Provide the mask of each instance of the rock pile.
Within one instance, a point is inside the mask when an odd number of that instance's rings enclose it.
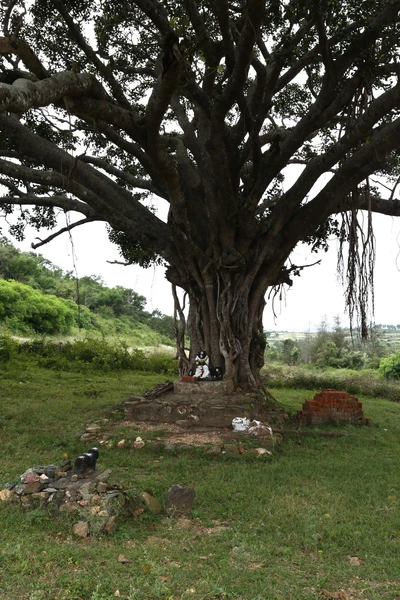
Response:
[[[95,471],[80,478],[72,469],[71,460],[60,466],[54,465],[32,467],[20,476],[18,481],[6,485],[4,490],[0,491],[0,501],[19,503],[24,510],[38,509],[42,510],[49,509],[63,513],[74,513],[78,516],[97,521],[96,526],[97,530],[109,533],[115,528],[116,519],[121,507],[126,503],[126,497],[118,484],[110,484],[108,481],[112,474],[111,470]]]
[[[73,533],[80,537],[99,534],[110,534],[116,527],[121,514],[136,517],[146,511],[157,514],[162,511],[161,503],[155,498],[152,491],[124,490],[120,485],[108,483],[113,471],[109,469],[103,471],[95,470],[80,477],[73,467],[70,460],[61,465],[38,466],[30,468],[22,474],[16,482],[7,484],[0,492],[0,501],[19,504],[23,510],[28,511],[34,509],[76,514],[78,521],[73,524]],[[168,492],[166,504],[166,512],[172,516],[189,513],[195,496],[194,489],[175,485]]]

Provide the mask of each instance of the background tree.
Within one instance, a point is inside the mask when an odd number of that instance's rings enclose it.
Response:
[[[308,242],[314,250],[326,246],[329,234],[335,233],[350,247],[348,263],[342,262],[350,314],[357,313],[365,336],[368,319],[368,290],[371,285],[374,254],[371,213],[400,215],[400,203],[394,196],[399,175],[398,150],[400,146],[398,32],[400,0],[263,1],[189,0],[113,2],[84,0],[11,0],[2,7],[0,114],[0,175],[7,192],[0,201],[6,214],[19,205],[23,214],[13,233],[22,235],[24,219],[37,226],[55,226],[56,209],[79,212],[84,218],[68,222],[63,231],[96,219],[110,225],[110,238],[119,244],[125,261],[147,265],[154,261],[166,263],[168,281],[184,290],[189,300],[188,317],[177,301],[177,330],[182,372],[188,370],[200,346],[209,352],[213,366],[224,364],[227,376],[255,386],[265,347],[262,320],[266,292],[290,280],[303,267],[290,263],[290,253],[299,242]],[[389,189],[384,199],[368,180],[373,172],[386,175]],[[156,197],[169,206],[166,223],[158,217],[150,203]],[[293,183],[283,182],[286,167],[299,164],[303,170]],[[367,229],[359,227],[358,210],[368,211]],[[184,351],[184,325],[191,339],[191,355]]]

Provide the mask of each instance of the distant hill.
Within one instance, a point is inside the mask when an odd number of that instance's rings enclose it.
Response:
[[[100,332],[98,333],[133,335],[147,345],[173,344],[173,318],[158,311],[149,312],[145,310],[146,298],[138,294],[134,290],[120,286],[112,288],[107,287],[99,276],[92,276],[76,279],[72,272],[65,272],[45,258],[32,252],[23,252],[14,247],[6,238],[0,236],[0,322],[15,333],[58,334],[69,334],[75,329]]]

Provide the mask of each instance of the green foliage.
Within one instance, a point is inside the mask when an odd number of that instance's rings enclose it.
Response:
[[[322,321],[316,333],[295,334],[290,338],[286,338],[287,333],[277,334],[269,333],[269,347],[266,353],[267,360],[280,361],[288,365],[303,364],[312,364],[322,369],[329,368],[361,370],[366,367],[378,369],[380,358],[390,352],[390,344],[384,339],[382,329],[378,327],[372,328],[369,340],[361,342],[356,336],[357,331],[352,339],[349,331],[341,327],[339,319],[335,318],[333,327],[329,327],[325,320]]]
[[[383,377],[387,379],[396,379],[396,380],[400,379],[400,351],[387,357],[381,359],[379,366],[379,370]]]
[[[333,341],[326,341],[323,346],[319,347],[316,353],[316,365],[321,366],[338,366],[337,362],[338,354],[338,349],[336,345]]]
[[[61,334],[69,332],[72,326],[91,331],[96,330],[110,334],[132,334],[133,330],[137,332],[137,343],[143,345],[171,344],[173,337],[173,319],[156,310],[150,313],[145,310],[146,298],[131,289],[118,286],[111,288],[105,286],[101,278],[97,276],[86,276],[76,280],[70,272],[66,273],[38,254],[21,252],[5,239],[0,237],[0,281],[3,287],[1,301],[3,305],[0,309],[0,322],[4,323],[15,333],[26,333],[32,330],[36,333],[51,334]],[[29,316],[30,308],[22,306],[28,302],[27,298],[35,297],[36,306],[41,301],[42,305],[38,312],[43,313],[45,304],[50,311],[50,305],[54,307],[54,299],[48,299],[56,295],[60,302],[57,306],[59,313],[62,305],[72,318],[65,315],[65,324],[61,319],[51,318],[51,325],[41,322],[38,317]],[[29,295],[26,289],[24,294],[11,283],[1,282],[1,278],[24,284],[34,289]],[[19,297],[19,306],[13,305]]]
[[[299,358],[300,351],[294,340],[290,339],[284,339],[283,344],[281,355],[283,362],[290,365],[292,364],[296,364]]]
[[[38,361],[41,366],[59,371],[95,371],[108,372],[126,370],[146,372],[153,372],[165,375],[176,376],[177,366],[176,360],[172,356],[161,353],[146,353],[142,350],[137,348],[129,348],[124,341],[109,342],[104,338],[100,339],[91,337],[60,343],[47,340],[43,338],[38,338],[28,342],[24,342],[19,346],[22,356],[29,356]]]
[[[64,334],[70,332],[71,328],[78,325],[80,315],[77,307],[74,303],[49,295],[45,295],[29,286],[13,281],[0,280],[0,321],[14,330],[25,332],[31,330],[37,333],[50,334],[60,333]],[[84,318],[85,313],[81,311]]]
[[[339,389],[355,395],[362,394],[373,398],[384,397],[400,403],[400,390],[398,384],[383,381],[375,369],[352,370],[345,368],[326,368],[322,370],[311,365],[300,365],[290,366],[275,362],[268,362],[261,374],[267,387],[316,390],[328,388]]]
[[[2,334],[0,331],[0,363],[2,362],[4,363],[8,361],[16,354],[19,344],[12,338],[10,334],[6,332]]]
[[[124,260],[129,264],[135,263],[146,269],[152,265],[162,265],[166,263],[154,250],[144,250],[138,242],[132,241],[125,233],[116,231],[109,228],[108,233],[110,241],[118,245],[120,253]]]

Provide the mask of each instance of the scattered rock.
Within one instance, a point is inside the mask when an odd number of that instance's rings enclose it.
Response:
[[[41,491],[43,492],[33,493],[31,496],[32,499],[34,504],[37,505],[38,510],[43,510],[46,508],[50,495],[48,492],[45,492]]]
[[[164,446],[164,450],[167,452],[174,452],[176,449],[176,444],[173,442],[166,442]]]
[[[143,501],[148,509],[148,510],[154,514],[158,514],[161,512],[162,508],[160,503],[154,496],[147,492],[141,492],[140,497]]]
[[[192,487],[176,484],[168,490],[166,503],[165,505],[165,509],[167,513],[173,516],[184,515],[188,515],[191,511],[195,496],[195,491]]]
[[[272,455],[272,453],[266,449],[261,447],[256,449],[256,452],[258,456],[271,455]]]
[[[89,526],[87,522],[83,521],[78,521],[77,523],[73,525],[73,533],[77,536],[83,538],[84,538],[88,537],[89,533]]]
[[[80,436],[79,440],[84,443],[89,442],[96,440],[97,437],[95,433],[89,433],[85,432]]]
[[[64,514],[75,513],[81,515],[81,521],[74,526],[74,533],[79,537],[86,537],[90,534],[85,521],[90,521],[93,534],[100,532],[111,533],[116,528],[121,511],[127,508],[129,513],[137,516],[147,510],[155,514],[161,513],[162,508],[160,503],[149,489],[140,494],[138,489],[133,495],[131,489],[124,492],[120,485],[107,483],[113,472],[109,469],[99,472],[95,470],[77,477],[73,470],[65,471],[66,465],[51,465],[51,469],[44,467],[35,467],[27,471],[12,484],[6,484],[6,489],[0,491],[0,501],[7,502],[16,501],[24,511],[35,509],[44,510],[49,507]],[[52,479],[47,474],[41,483],[40,479],[45,471],[54,473]],[[18,483],[23,480],[29,483]]]
[[[110,534],[115,530],[117,526],[118,520],[116,515],[114,515],[109,518],[105,524],[103,529],[105,533],[109,535]]]
[[[39,492],[44,488],[43,484],[41,484],[39,480],[38,481],[34,481],[29,483],[25,483],[23,486],[22,494],[31,494]]]
[[[239,449],[237,445],[235,444],[225,444],[223,448],[223,452],[229,455],[239,455]]]
[[[86,433],[99,433],[101,429],[100,425],[96,423],[94,423],[86,426]]]
[[[76,511],[77,509],[78,511],[78,507],[77,505],[72,503],[73,502],[66,501],[68,502],[65,502],[59,506],[59,511],[65,513],[71,513]]]
[[[0,501],[6,502],[10,502],[17,501],[19,500],[17,495],[13,490],[5,489],[0,491]]]
[[[206,447],[205,452],[208,454],[212,454],[217,455],[221,453],[222,451],[222,447],[218,445],[216,445],[212,446]]]
[[[96,490],[96,483],[92,481],[90,481],[85,483],[79,487],[79,494],[80,494],[82,498],[87,500],[92,497],[92,496]]]
[[[267,436],[272,438],[273,436],[272,428],[268,425],[262,423],[262,422],[255,420],[253,420],[250,424],[248,430],[248,431],[251,435],[260,436]]]
[[[145,443],[141,437],[137,437],[134,443],[133,442],[133,447],[136,449],[142,449],[140,448],[144,447]]]
[[[124,564],[131,564],[133,561],[129,559],[126,558],[123,554],[119,554],[118,559],[117,559],[119,563]]]
[[[254,455],[258,457],[266,456],[270,456],[273,454],[265,448],[261,447],[258,448],[255,448],[247,450],[246,453],[249,454]]]
[[[110,477],[111,477],[112,473],[113,472],[109,469],[105,470],[100,473],[95,477],[95,481],[100,482],[107,482]]]
[[[32,472],[28,472],[28,473],[24,479],[22,479],[22,482],[25,484],[29,484],[39,482],[40,478],[41,477],[37,474],[31,471]]]

